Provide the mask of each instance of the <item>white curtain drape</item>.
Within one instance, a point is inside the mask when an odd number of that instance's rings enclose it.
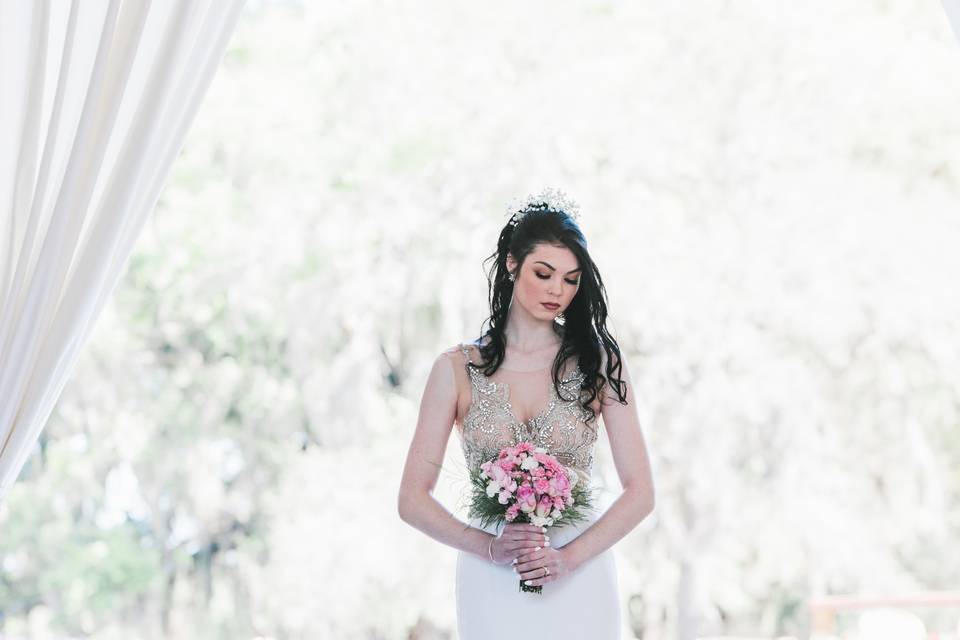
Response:
[[[960,0],[941,0],[954,34],[956,38],[960,41]]]
[[[19,474],[68,379],[79,352],[122,273],[144,223],[155,204],[172,163],[220,61],[244,2],[239,0],[0,0],[0,345],[0,500]]]

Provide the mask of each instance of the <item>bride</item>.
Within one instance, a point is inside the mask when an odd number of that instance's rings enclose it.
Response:
[[[461,640],[535,634],[553,640],[615,640],[621,636],[620,601],[612,546],[642,521],[654,509],[654,489],[649,459],[637,412],[634,391],[623,354],[606,329],[607,301],[603,283],[578,224],[577,206],[560,192],[548,189],[516,206],[500,234],[489,276],[490,317],[479,341],[451,346],[435,358],[423,392],[417,424],[407,456],[398,497],[399,517],[436,540],[457,549],[456,594],[458,630]],[[500,449],[525,439],[545,448],[582,481],[589,484],[600,417],[605,427],[623,492],[602,514],[595,508],[580,522],[545,529],[529,524],[481,525],[477,518],[464,524],[431,496],[450,433],[455,425],[468,469],[495,457]],[[518,582],[542,587],[541,594],[520,591]]]

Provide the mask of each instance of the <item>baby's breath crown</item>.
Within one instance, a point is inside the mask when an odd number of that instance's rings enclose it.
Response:
[[[516,227],[526,214],[535,211],[552,211],[565,213],[575,221],[580,222],[579,205],[562,191],[554,188],[546,188],[538,194],[530,195],[521,200],[514,200],[507,208],[507,217],[510,218],[509,223]]]

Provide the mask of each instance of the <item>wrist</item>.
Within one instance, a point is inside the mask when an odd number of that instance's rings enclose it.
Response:
[[[494,558],[493,554],[492,545],[497,536],[490,535],[487,547],[487,556],[491,563],[495,565],[498,564]]]
[[[499,536],[490,535],[490,539],[487,543],[487,559],[492,563],[498,566],[500,566],[502,563],[496,561],[493,556],[493,541],[497,539]]]
[[[572,570],[574,570],[582,564],[583,560],[577,552],[576,548],[569,545],[565,545],[557,550],[564,555],[564,564]]]

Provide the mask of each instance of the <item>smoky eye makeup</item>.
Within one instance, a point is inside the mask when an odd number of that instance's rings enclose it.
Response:
[[[535,272],[536,276],[541,279],[549,279],[551,274],[544,274],[539,272]],[[564,280],[569,284],[575,286],[579,284],[579,279],[575,280],[571,280],[567,279],[569,280]]]

